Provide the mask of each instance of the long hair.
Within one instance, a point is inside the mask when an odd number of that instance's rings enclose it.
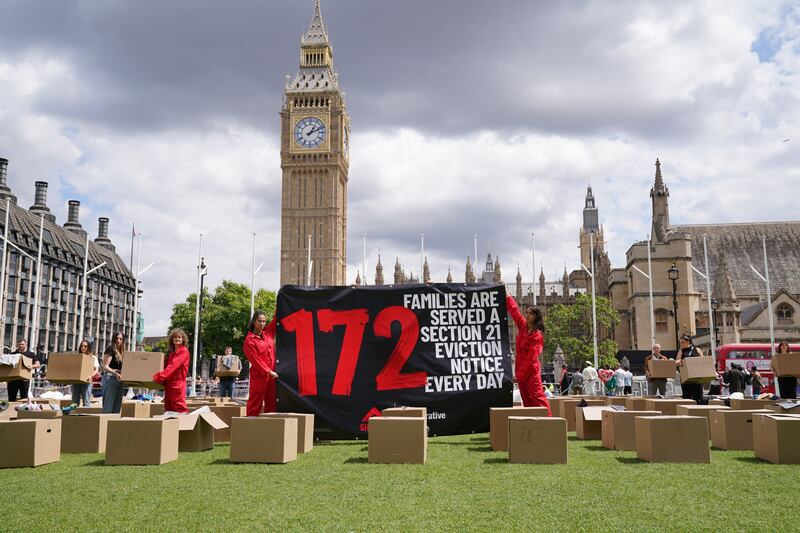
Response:
[[[174,337],[181,336],[183,339],[183,345],[185,348],[188,342],[188,337],[186,333],[180,328],[174,328],[169,332],[168,337],[168,353],[171,354],[176,351],[176,346],[174,342]]]
[[[533,328],[540,331],[543,335],[544,331],[543,315],[540,308],[532,306],[528,306],[526,310],[532,310],[534,317],[533,324]]]
[[[260,310],[256,310],[252,316],[250,320],[247,328],[249,332],[254,332],[255,326],[255,322],[258,317],[262,316],[266,317],[266,313],[265,312]]]
[[[85,352],[89,355],[94,355],[92,343],[87,339],[83,339],[79,344],[78,348],[78,352],[81,353],[80,351],[81,347],[84,343],[87,345],[87,352]]]
[[[125,353],[125,344],[126,339],[124,334],[122,331],[118,331],[113,335],[112,340],[112,350],[114,354],[115,359],[121,362],[123,360]],[[121,336],[122,338],[122,345],[119,349],[117,346],[116,339]]]
[[[787,353],[791,353],[791,348],[788,342],[786,341],[781,341],[778,345],[776,352],[777,353],[781,353],[781,347],[785,345],[787,349]]]

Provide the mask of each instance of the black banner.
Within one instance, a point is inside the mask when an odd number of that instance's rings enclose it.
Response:
[[[310,412],[315,414],[317,436],[321,438],[354,438],[367,436],[368,419],[387,407],[402,406],[427,407],[430,435],[449,435],[488,431],[488,408],[512,405],[512,375],[504,285],[431,284],[390,286],[311,288],[287,285],[279,291],[277,307],[278,324],[276,341],[278,382],[278,409],[283,412]]]

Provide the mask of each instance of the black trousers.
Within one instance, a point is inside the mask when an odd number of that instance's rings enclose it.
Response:
[[[19,398],[20,399],[27,399],[28,395],[29,384],[29,380],[14,380],[7,383],[8,397],[9,402],[15,401]]]
[[[703,385],[699,383],[681,383],[682,395],[682,399],[690,399],[694,400],[699,405],[702,399],[703,395]]]
[[[777,378],[780,391],[780,397],[783,399],[797,399],[797,392],[796,394],[797,387],[797,377],[779,377]]]

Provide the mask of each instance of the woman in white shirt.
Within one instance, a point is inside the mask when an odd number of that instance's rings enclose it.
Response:
[[[73,403],[80,405],[81,400],[84,407],[91,407],[91,399],[92,381],[91,377],[89,383],[74,384],[71,386]],[[92,378],[99,373],[99,364],[97,356],[93,353],[91,344],[85,339],[81,341],[77,353],[91,355],[93,360],[94,370]]]

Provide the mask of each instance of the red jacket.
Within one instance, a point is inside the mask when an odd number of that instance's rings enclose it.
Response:
[[[272,320],[262,331],[261,335],[257,335],[252,332],[248,332],[245,338],[243,347],[243,351],[250,364],[250,373],[259,376],[267,375],[270,371],[274,371],[275,365],[275,346],[274,342],[276,331],[276,320],[274,316]]]
[[[175,382],[185,384],[188,371],[190,356],[187,348],[181,345],[168,357],[165,369],[153,376],[153,380],[157,383],[162,383]]]
[[[520,311],[515,300],[509,295],[507,298],[507,308],[518,329],[516,344],[515,371],[517,376],[525,376],[534,371],[538,371],[539,365],[539,358],[543,350],[543,334],[537,329],[530,331],[528,329],[527,321]]]

